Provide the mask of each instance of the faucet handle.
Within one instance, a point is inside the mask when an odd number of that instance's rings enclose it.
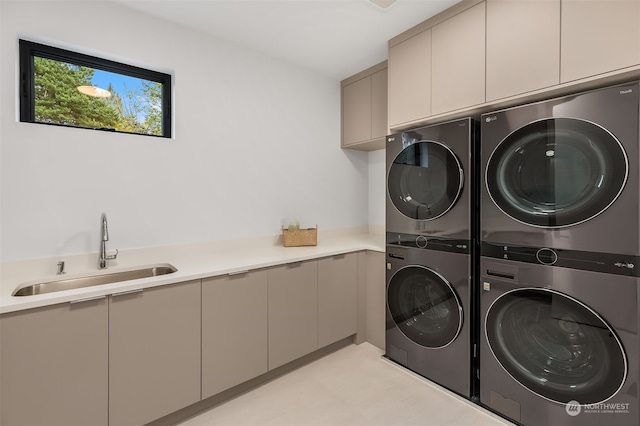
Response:
[[[66,274],[65,269],[65,261],[63,260],[57,262],[57,273],[55,274],[59,275]]]
[[[112,260],[116,259],[118,254],[118,250],[116,248],[115,253],[116,254],[111,255],[107,255],[105,256],[105,260]]]

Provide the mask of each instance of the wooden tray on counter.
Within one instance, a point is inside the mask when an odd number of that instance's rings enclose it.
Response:
[[[300,229],[290,230],[282,227],[283,237],[283,243],[284,247],[316,246],[317,246],[317,228],[317,224],[315,228]]]

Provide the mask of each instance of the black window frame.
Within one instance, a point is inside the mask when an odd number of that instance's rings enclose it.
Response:
[[[171,110],[172,76],[168,74],[114,61],[27,40],[19,39],[20,83],[20,121],[25,122],[84,129],[108,131],[120,133],[167,138],[172,138],[172,115]],[[35,121],[35,78],[34,56],[110,72],[155,82],[162,84],[162,135],[158,135],[130,132],[123,132],[112,129],[98,129],[53,123],[46,123]]]

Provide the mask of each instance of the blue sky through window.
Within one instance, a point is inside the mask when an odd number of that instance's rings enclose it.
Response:
[[[133,91],[137,93],[142,90],[142,79],[137,78],[101,70],[96,69],[92,80],[92,84],[97,87],[107,90],[111,82],[115,90],[122,98],[124,102],[128,101],[126,95],[128,91]]]
[[[130,103],[143,96],[143,81],[150,81],[138,78],[116,73],[95,69],[94,75],[92,79],[92,85],[103,89],[108,90],[110,84],[112,85],[114,90],[121,98],[125,111],[134,111]],[[145,113],[140,113],[136,118],[138,122],[143,122],[145,119]],[[134,92],[135,94],[131,99],[126,95],[130,92]]]

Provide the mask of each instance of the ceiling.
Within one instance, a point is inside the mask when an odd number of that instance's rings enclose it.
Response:
[[[311,69],[335,79],[340,80],[387,59],[387,41],[395,36],[460,1],[456,0],[398,0],[385,10],[368,0],[111,0],[147,14],[173,22],[247,48]]]

